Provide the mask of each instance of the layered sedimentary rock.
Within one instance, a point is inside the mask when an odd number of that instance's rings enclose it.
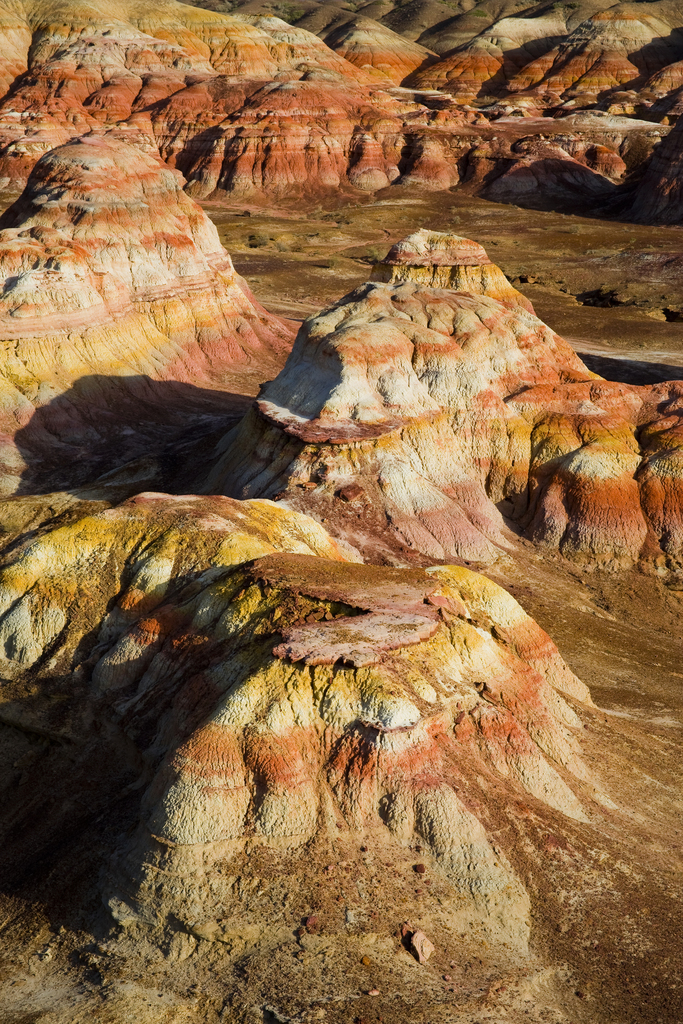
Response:
[[[673,4],[659,3],[645,7],[640,4],[616,4],[604,10],[583,8],[582,16],[568,6],[530,9],[521,17],[504,17],[442,57],[441,61],[415,72],[405,84],[445,90],[465,103],[487,101],[494,97],[508,97],[522,107],[586,107],[598,102],[613,112],[632,114],[651,105],[654,97],[681,86],[677,70],[683,38],[680,15]]]
[[[620,190],[616,187],[644,163],[670,128],[650,122],[597,110],[579,111],[556,119],[512,116],[510,106],[501,102],[500,117],[495,122],[495,132],[481,130],[475,146],[473,141],[467,153],[463,182],[464,187],[494,201],[512,202],[545,208],[560,203],[568,209],[592,207],[604,211],[605,200],[612,202],[619,199]]]
[[[492,201],[548,204],[558,201],[566,201],[571,195],[579,205],[594,203],[614,193],[614,179],[618,180],[625,169],[624,162],[615,150],[605,147],[576,144],[568,132],[563,139],[527,136],[512,142],[507,166],[483,146],[474,155],[477,173],[481,178],[487,167],[493,166],[499,172],[491,182],[485,185],[482,194]],[[570,152],[578,148],[581,159],[576,159]]]
[[[458,98],[461,102],[469,103],[481,97],[504,94],[506,86],[520,71],[555,44],[561,43],[567,32],[566,18],[569,13],[567,9],[553,8],[534,18],[504,17],[494,25],[432,65],[417,71],[408,80],[406,84],[443,90]]]
[[[529,899],[502,851],[474,812],[488,779],[502,802],[523,798],[583,821],[598,795],[580,756],[575,731],[581,722],[567,700],[590,703],[589,693],[564,663],[550,639],[503,589],[461,566],[395,570],[346,562],[335,543],[317,522],[270,502],[143,494],[117,507],[80,517],[23,547],[0,571],[0,654],[10,702],[28,678],[46,694],[65,693],[65,699],[46,704],[41,727],[56,730],[67,694],[79,694],[69,725],[94,714],[120,737],[121,757],[136,750],[143,786],[138,829],[116,862],[110,908],[122,923],[173,917],[192,928],[214,917],[233,884],[219,878],[251,843],[290,852],[322,836],[372,838],[373,846],[423,844],[438,871],[461,901],[459,912],[477,916],[494,940],[525,947]]]
[[[530,301],[511,285],[500,269],[489,259],[483,246],[466,238],[423,229],[393,245],[382,262],[374,266],[371,279],[392,284],[409,281],[429,287],[491,296],[511,305],[518,305],[533,313],[533,307]]]
[[[327,45],[349,62],[364,70],[373,69],[397,85],[418,68],[431,62],[436,56],[425,47],[405,39],[374,21],[360,17],[347,20],[342,17],[339,24],[331,24],[321,35]]]
[[[585,20],[604,6],[597,0],[575,0],[574,6],[563,5],[555,7],[542,3],[533,3],[524,7],[508,0],[501,3],[491,4],[485,2],[469,8],[464,4],[448,18],[423,29],[417,37],[422,44],[433,49],[445,58],[454,50],[464,49],[468,45],[475,47],[483,40],[490,41],[504,50],[509,49],[508,41],[518,38],[520,45],[529,44],[535,39],[541,47],[547,34],[546,49],[557,35],[565,36]],[[386,22],[396,22],[400,17],[400,8],[387,18]]]
[[[34,164],[45,152],[87,132],[113,134],[145,153],[157,154],[186,177],[186,191],[198,199],[226,193],[259,202],[268,197],[305,198],[379,190],[392,184],[447,189],[464,182],[476,192],[514,164],[522,173],[498,198],[527,200],[545,191],[570,200],[600,201],[629,164],[625,137],[614,146],[592,138],[583,145],[583,132],[574,125],[572,150],[547,154],[548,123],[500,124],[507,112],[523,113],[528,122],[547,105],[583,106],[570,73],[567,88],[523,84],[526,62],[573,27],[561,45],[585,63],[585,47],[605,57],[608,35],[605,18],[574,28],[577,9],[501,21],[431,68],[431,51],[369,19],[329,10],[316,29],[322,37],[263,13],[253,3],[229,16],[166,0],[143,9],[134,3],[71,5],[23,2],[0,10],[0,36],[6,44],[5,94],[0,103],[0,183],[13,190],[25,183]],[[675,30],[668,42],[655,35],[669,25],[658,5],[647,21],[641,57],[633,57],[643,85],[642,111],[652,118],[655,99],[665,103],[663,65],[675,44]],[[604,108],[633,113],[635,106],[623,103],[607,89],[597,97]],[[643,162],[648,150],[634,146],[634,163]],[[608,153],[593,153],[593,145],[607,145]],[[450,90],[462,104],[433,88]],[[412,91],[394,89],[398,82],[411,85]],[[673,99],[665,117],[676,117]],[[477,102],[487,116],[468,105]]]
[[[658,11],[626,5],[620,5],[596,14],[575,29],[566,40],[523,69],[511,82],[509,88],[514,92],[533,90],[565,100],[579,101],[579,105],[586,105],[590,100],[631,83],[637,83],[678,58],[681,41],[680,30],[671,31],[671,21],[664,19]]]
[[[103,457],[108,467],[142,454],[152,455],[167,430],[231,411],[227,393],[239,381],[257,383],[263,371],[280,366],[292,336],[287,325],[260,308],[236,273],[212,223],[182,189],[182,178],[158,159],[108,137],[88,136],[47,153],[35,167],[24,193],[0,219],[0,341],[4,355],[0,372],[3,444],[4,494],[21,487],[59,486],[92,478]]]
[[[476,145],[471,147],[466,157],[466,168],[463,178],[464,187],[494,201],[512,202],[547,208],[559,202],[573,209],[589,206],[604,211],[605,200],[617,202],[621,190],[615,187],[624,181],[645,162],[670,128],[647,121],[608,113],[600,109],[568,114],[558,119],[502,116],[495,123],[495,135],[482,131]],[[505,105],[503,111],[511,112]]]
[[[626,566],[643,556],[678,565],[683,551],[680,381],[643,388],[604,381],[588,371],[570,347],[490,275],[480,249],[472,241],[420,232],[391,251],[406,254],[399,281],[384,283],[395,274],[393,262],[379,268],[377,280],[360,287],[328,310],[305,321],[282,373],[263,388],[252,412],[222,441],[203,487],[241,497],[280,495],[336,525],[358,548],[386,558],[402,544],[431,557],[488,561],[514,542],[511,524],[543,547],[582,561]],[[479,261],[477,285],[467,292],[429,286],[445,272],[440,260],[472,262],[472,252]],[[418,253],[435,258],[435,269],[418,266],[412,281],[410,264],[420,263]]]

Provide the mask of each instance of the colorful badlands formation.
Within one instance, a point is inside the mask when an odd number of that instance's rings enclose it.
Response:
[[[444,92],[463,104],[500,115],[505,105],[523,114],[548,109],[561,111],[594,106],[619,114],[677,118],[683,75],[683,22],[679,5],[671,0],[606,4],[581,0],[571,3],[538,3],[494,2],[446,4],[433,0],[414,0],[409,4],[383,0],[351,5],[301,0],[295,4],[240,0],[229,5],[234,16],[280,13],[298,28],[313,31],[333,49],[365,71],[380,70],[405,87]],[[218,0],[199,0],[196,6],[218,10],[227,8]]]
[[[675,958],[667,914],[675,895],[659,833],[634,869],[631,835],[648,836],[676,803],[662,794],[644,811],[653,765],[639,762],[634,732],[611,736],[606,715],[523,603],[542,609],[546,586],[559,629],[574,612],[581,573],[608,576],[631,594],[680,593],[683,540],[682,381],[640,387],[599,378],[537,314],[475,240],[423,228],[394,244],[364,283],[295,329],[257,304],[197,200],[284,201],[361,196],[387,188],[468,188],[492,198],[631,202],[634,218],[677,222],[680,128],[641,119],[679,87],[677,5],[663,2],[599,9],[583,3],[520,12],[505,4],[441,14],[442,3],[367,5],[366,14],[302,0],[307,32],[250,3],[227,15],[177,3],[51,4],[28,2],[2,6],[1,172],[14,199],[0,219],[2,464],[0,509],[1,967],[0,1015],[11,1024],[141,1020],[142,1024],[335,1024],[500,1021],[599,1024],[664,1019],[665,987],[633,1017],[630,987],[613,1014],[604,1009],[619,985],[608,972],[604,991],[575,980],[576,966],[652,906],[656,935],[636,946]],[[606,927],[572,934],[578,903],[606,894],[611,901]],[[587,681],[605,694],[599,651]],[[597,649],[607,635],[596,611],[590,638]]]
[[[443,43],[452,29],[453,50],[415,42],[413,28],[395,31],[391,22],[405,7],[386,13],[387,23],[332,6],[301,7],[301,27],[272,16],[280,8],[251,2],[223,14],[168,0],[154,3],[42,3],[28,0],[0,6],[1,71],[0,82],[0,183],[12,191],[24,184],[40,156],[78,136],[112,134],[147,154],[156,154],[185,177],[184,189],[196,199],[238,197],[248,202],[332,200],[404,186],[441,190],[458,186],[499,201],[538,204],[580,202],[588,208],[627,201],[653,150],[676,119],[683,61],[683,32],[676,3],[619,4],[599,12],[588,6],[532,8],[483,25],[486,8],[456,16],[434,0],[434,7],[449,14],[448,25],[433,30]],[[281,11],[292,18],[291,4]]]

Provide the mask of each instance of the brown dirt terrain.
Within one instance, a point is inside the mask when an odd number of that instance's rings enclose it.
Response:
[[[296,319],[316,312],[368,278],[370,265],[384,254],[393,243],[419,227],[451,231],[478,240],[515,285],[532,300],[537,314],[584,355],[620,360],[618,368],[609,365],[591,367],[606,377],[645,383],[655,379],[675,379],[669,367],[683,365],[683,280],[680,270],[683,253],[683,227],[653,227],[548,211],[529,211],[468,196],[458,192],[412,192],[404,198],[381,198],[331,211],[316,210],[227,208],[204,203],[239,271],[269,310]],[[630,367],[628,363],[661,365]]]

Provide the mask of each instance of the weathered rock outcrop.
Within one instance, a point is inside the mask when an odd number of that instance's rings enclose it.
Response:
[[[683,512],[680,405],[683,382],[637,387],[604,381],[588,371],[571,348],[493,277],[481,249],[467,240],[421,232],[400,244],[376,276],[392,279],[397,253],[407,254],[398,282],[365,284],[318,316],[305,320],[283,372],[263,389],[251,413],[222,442],[204,486],[240,497],[281,495],[342,529],[362,549],[388,554],[392,539],[432,557],[489,561],[515,540],[507,527],[513,523],[541,546],[582,561],[628,565],[643,555],[678,564],[683,554]],[[454,273],[439,263],[455,262],[461,253],[465,263],[480,262],[470,292],[430,287]],[[421,267],[409,267],[434,257],[436,267]]]
[[[581,108],[597,103],[615,113],[635,113],[642,105],[645,110],[655,97],[681,86],[676,68],[680,59],[683,36],[680,14],[672,4],[658,3],[645,7],[641,4],[615,4],[604,10],[584,10],[584,18],[567,6],[530,10],[521,17],[503,17],[432,64],[414,72],[405,82],[420,88],[437,88],[453,94],[461,103],[486,102],[495,97],[507,97],[520,106],[539,109],[558,106]]]
[[[638,186],[635,197],[629,208],[629,216],[639,222],[657,224],[680,224],[683,220],[683,121],[679,121],[674,129],[654,150],[645,174]]]
[[[35,167],[24,194],[0,218],[0,342],[4,355],[0,368],[1,424],[3,435],[3,491],[10,494],[20,484],[41,488],[93,478],[103,453],[110,452],[109,467],[140,454],[151,455],[165,431],[192,416],[231,412],[217,389],[229,390],[240,378],[253,386],[265,370],[278,368],[292,339],[289,326],[260,308],[235,272],[213,224],[182,189],[182,178],[156,158],[108,137],[88,136],[47,153]]]
[[[124,887],[109,900],[118,920],[164,921],[170,913],[190,930],[228,912],[231,863],[261,845],[279,851],[294,850],[325,834],[406,849],[420,841],[459,903],[443,912],[450,921],[476,918],[491,940],[525,948],[529,899],[502,851],[472,809],[487,778],[495,785],[498,800],[527,799],[582,821],[598,794],[582,761],[575,732],[581,721],[566,700],[591,703],[587,690],[567,668],[552,642],[506,591],[465,568],[392,569],[347,563],[332,539],[313,520],[269,502],[143,494],[117,507],[80,517],[23,547],[0,571],[0,659],[12,695],[28,677],[48,695],[66,694],[42,715],[43,729],[55,729],[78,693],[70,727],[93,713],[137,752],[142,789],[139,826],[115,864],[115,881]]]

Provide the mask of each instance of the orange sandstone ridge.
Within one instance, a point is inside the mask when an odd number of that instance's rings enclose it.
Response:
[[[368,283],[304,323],[284,368],[276,379],[264,386],[250,415],[222,441],[204,487],[242,497],[282,497],[299,509],[312,511],[363,551],[390,558],[403,545],[432,558],[492,561],[521,533],[542,547],[588,564],[630,565],[643,556],[675,569],[683,559],[683,438],[680,415],[683,381],[640,387],[605,381],[588,371],[567,343],[541,322],[474,242],[423,230],[396,246]]]

